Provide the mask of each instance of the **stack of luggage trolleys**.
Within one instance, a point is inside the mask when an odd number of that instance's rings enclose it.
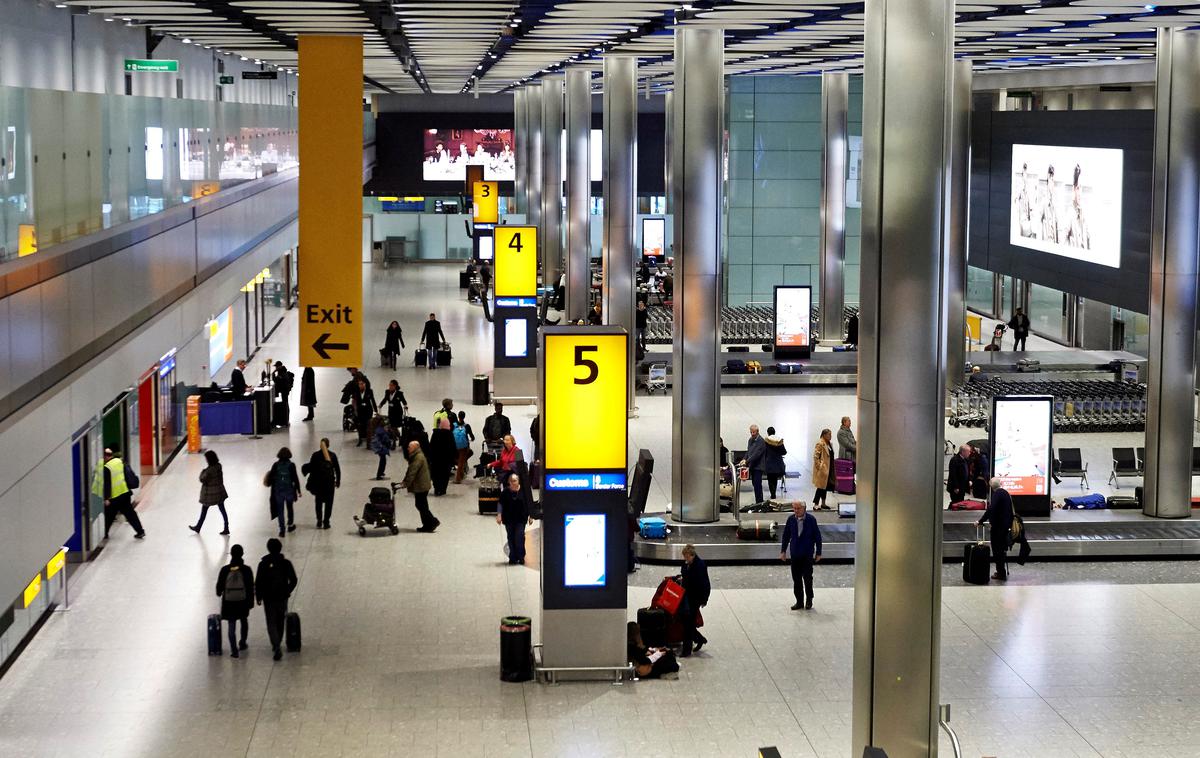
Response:
[[[1140,432],[1145,429],[1147,403],[1145,384],[1104,380],[1074,380],[1022,381],[993,378],[972,382],[951,392],[949,424],[953,427],[988,428],[993,397],[999,395],[1039,394],[1054,396],[1054,433]]]
[[[750,304],[739,306],[722,306],[721,311],[721,345],[747,344],[752,345],[771,343],[773,338],[774,318],[774,307]],[[646,343],[660,345],[671,344],[673,336],[673,314],[671,309],[661,306],[649,306],[647,312]],[[844,313],[844,323],[860,312],[858,306],[846,306]],[[818,333],[819,320],[815,307],[812,314],[814,334]],[[839,333],[834,341],[843,340],[844,334]]]

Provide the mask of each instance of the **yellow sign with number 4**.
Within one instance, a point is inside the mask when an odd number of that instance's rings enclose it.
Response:
[[[500,225],[494,229],[494,293],[496,297],[517,297],[526,298],[535,297],[537,293],[537,226],[514,226]]]

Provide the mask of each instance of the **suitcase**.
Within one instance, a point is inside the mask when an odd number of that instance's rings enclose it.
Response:
[[[299,614],[294,612],[288,612],[285,617],[285,642],[288,652],[299,652],[301,649],[301,624]]]
[[[221,623],[220,615],[216,614],[208,615],[207,622],[207,635],[208,655],[213,656],[222,656]]]
[[[422,348],[415,349],[414,358],[414,365],[418,367],[422,367],[427,365],[427,351]]]
[[[639,532],[643,539],[664,539],[667,535],[666,522],[662,518],[652,517],[642,517],[638,521]]]
[[[1139,497],[1121,496],[1110,496],[1107,500],[1107,507],[1111,509],[1138,509],[1142,506]]]
[[[1141,486],[1135,486],[1135,497],[1138,503],[1138,508],[1142,507],[1144,501],[1143,496],[1144,498],[1143,487]]]
[[[478,494],[478,512],[481,514],[496,514],[498,509],[498,504],[501,488],[499,481],[493,477],[485,477],[480,480]]]
[[[643,644],[649,647],[665,647],[667,643],[667,637],[668,615],[662,608],[644,608],[637,611],[637,621]]]
[[[746,362],[740,359],[730,359],[726,361],[725,373],[730,374],[743,374],[747,373]]]
[[[437,359],[439,367],[447,366],[451,366],[452,356],[451,350],[448,345],[437,351]]]
[[[746,367],[747,373],[756,374],[762,374],[762,363],[756,360],[746,361]]]
[[[979,510],[986,510],[986,503],[979,500],[968,499],[952,503],[948,509],[954,511]]]
[[[471,284],[471,274],[465,271],[461,271],[459,274],[459,289],[468,289]]]
[[[732,345],[727,348],[727,352],[736,353],[744,353],[749,352],[749,346],[743,345]]]
[[[982,540],[982,528],[978,528],[977,533],[977,541],[966,545],[964,549],[963,578],[966,582],[979,585],[987,585],[990,581],[990,569],[991,557],[990,546]]]
[[[838,512],[839,518],[855,518],[856,514],[856,503],[850,502],[848,503],[844,502],[838,504]]]
[[[798,362],[776,362],[776,370],[778,374],[802,374],[802,364]]]
[[[856,491],[855,484],[855,461],[848,459],[835,459],[833,462],[834,468],[835,488],[835,492],[839,494],[853,495]]]
[[[742,522],[737,528],[736,533],[737,538],[741,540],[754,541],[771,541],[776,539],[777,523],[773,520],[751,520]]]

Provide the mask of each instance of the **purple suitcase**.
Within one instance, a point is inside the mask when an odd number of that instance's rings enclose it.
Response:
[[[847,459],[836,459],[833,461],[834,467],[835,491],[837,494],[855,495],[855,461]]]

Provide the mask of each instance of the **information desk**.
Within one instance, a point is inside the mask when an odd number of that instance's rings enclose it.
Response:
[[[201,403],[200,408],[200,431],[202,436],[234,434],[254,434],[254,402],[250,400],[239,401],[212,403]]]

